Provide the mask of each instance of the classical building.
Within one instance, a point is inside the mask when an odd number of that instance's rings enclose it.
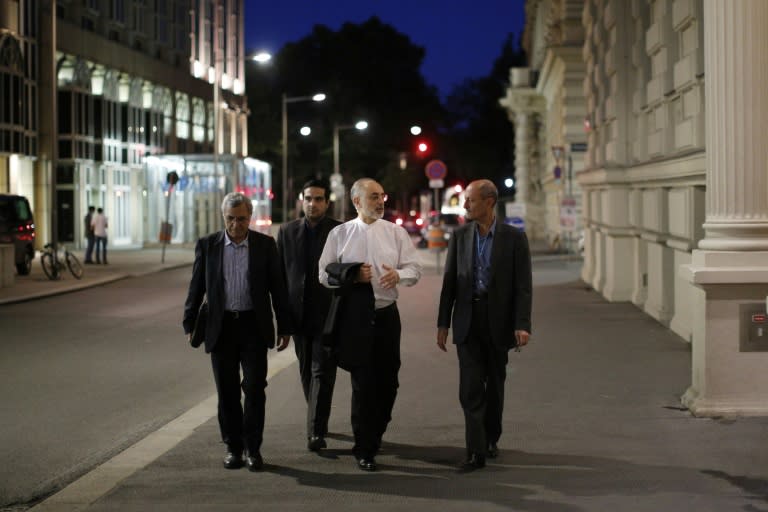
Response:
[[[190,219],[205,219],[206,223],[173,232],[175,241],[189,241],[212,227],[196,208],[208,208],[234,187],[226,163],[247,154],[247,106],[244,94],[243,0],[4,0],[0,9],[0,192],[19,193],[31,199],[38,227],[38,244],[50,241],[55,221],[57,240],[79,246],[84,238],[82,220],[89,205],[103,207],[110,220],[109,243],[115,246],[137,246],[157,240],[160,224],[166,217],[167,173],[177,168],[158,159],[153,166],[147,166],[147,157],[168,154],[220,154],[223,165],[181,165],[182,184],[175,186],[173,194],[186,209]],[[196,189],[199,182],[210,184]]]
[[[683,401],[696,415],[768,414],[768,323],[764,324],[768,289],[768,146],[763,139],[768,123],[768,97],[763,86],[768,78],[768,1],[755,0],[528,0],[525,38],[530,68],[511,70],[510,87],[501,102],[517,129],[518,182],[527,187],[520,199],[527,202],[533,236],[552,238],[564,232],[557,220],[563,185],[553,170],[560,165],[550,148],[561,147],[572,157],[572,175],[585,238],[582,279],[610,301],[630,301],[692,345],[693,374]]]

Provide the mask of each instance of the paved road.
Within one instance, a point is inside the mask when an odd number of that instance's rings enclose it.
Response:
[[[268,467],[260,474],[222,470],[214,401],[206,400],[37,506],[34,511],[187,511],[192,510],[391,511],[395,510],[576,512],[587,511],[725,511],[758,512],[768,510],[768,418],[695,419],[680,407],[679,398],[691,379],[689,345],[630,304],[610,304],[575,279],[579,264],[540,259],[534,265],[534,332],[531,345],[509,359],[504,434],[500,444],[501,456],[482,471],[467,475],[456,472],[456,464],[463,456],[463,422],[457,396],[458,375],[455,351],[443,354],[434,347],[434,320],[440,277],[430,270],[415,288],[403,290],[399,305],[403,320],[403,363],[398,401],[379,461],[381,471],[370,474],[357,471],[352,457],[349,421],[349,378],[340,371],[333,407],[329,449],[320,456],[307,452],[304,439],[304,401],[289,351],[273,359],[268,395],[268,416],[263,451]],[[187,349],[177,353],[181,373],[187,369],[185,354],[203,356]],[[201,371],[205,385],[211,381],[207,366]],[[131,328],[118,320],[119,329]]]
[[[2,335],[3,354],[0,363],[0,418],[0,505],[27,501],[69,481],[155,430],[213,393],[208,361],[187,347],[180,328],[184,292],[190,274],[187,267],[49,298],[0,307],[0,331]]]

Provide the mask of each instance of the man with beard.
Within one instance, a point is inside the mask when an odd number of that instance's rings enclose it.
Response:
[[[387,198],[381,185],[373,179],[363,178],[353,183],[350,196],[359,216],[331,230],[319,262],[320,282],[325,286],[337,288],[336,293],[341,299],[332,336],[336,342],[340,366],[350,372],[352,385],[351,418],[355,442],[353,449],[359,469],[374,472],[377,468],[374,458],[380,448],[382,437],[390,420],[399,384],[401,323],[396,303],[398,296],[397,285],[413,286],[422,275],[415,248],[407,232],[401,227],[382,219]]]
[[[328,348],[323,343],[323,327],[331,299],[331,291],[319,284],[318,276],[318,261],[329,232],[341,222],[326,216],[329,205],[330,186],[326,181],[314,179],[307,182],[303,187],[303,209],[305,217],[282,225],[278,233],[277,248],[287,281],[290,307],[296,330],[293,337],[304,395],[308,405],[307,416],[308,449],[316,452],[327,447],[325,439],[327,432],[336,373],[336,366]]]

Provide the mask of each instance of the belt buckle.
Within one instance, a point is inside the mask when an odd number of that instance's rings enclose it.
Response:
[[[238,320],[240,316],[240,311],[231,311],[232,315],[235,320]]]

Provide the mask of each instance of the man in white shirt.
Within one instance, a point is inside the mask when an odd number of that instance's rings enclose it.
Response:
[[[91,225],[93,229],[95,240],[95,250],[96,264],[100,263],[107,264],[107,234],[108,220],[103,212],[103,208],[98,208],[96,215],[92,216]]]
[[[375,456],[380,447],[382,437],[390,420],[399,384],[401,324],[396,302],[398,295],[397,285],[414,286],[421,276],[421,270],[414,245],[405,229],[382,219],[387,197],[379,183],[368,177],[354,182],[350,195],[359,217],[334,228],[330,233],[319,261],[320,283],[330,288],[338,288],[337,294],[346,295],[337,313],[337,322],[341,324],[334,332],[339,350],[339,366],[350,371],[353,391],[352,398],[352,424],[355,441],[353,449],[359,468],[366,471],[376,471]],[[338,271],[340,263],[345,271]]]

